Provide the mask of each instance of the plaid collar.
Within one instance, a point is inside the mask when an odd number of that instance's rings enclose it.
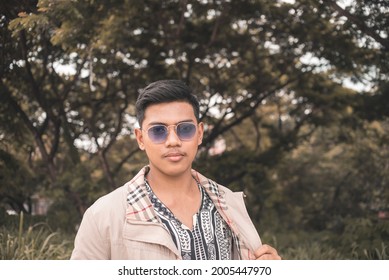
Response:
[[[127,201],[126,220],[130,221],[149,222],[158,223],[160,222],[154,210],[151,202],[148,196],[144,178],[149,171],[149,167],[147,166],[142,168],[139,172],[131,181],[127,183],[128,193],[127,197]]]
[[[229,217],[228,212],[229,211],[228,206],[225,199],[225,195],[224,191],[220,189],[218,184],[217,183],[194,170],[192,170],[192,176],[199,182],[201,186],[203,186],[207,193],[210,197],[219,213],[227,223],[231,229],[235,234],[239,234],[239,232],[237,228],[233,222]]]
[[[160,222],[154,210],[151,202],[148,196],[144,178],[150,169],[149,166],[144,166],[139,172],[131,181],[127,183],[128,194],[127,197],[127,202],[126,219],[131,221],[150,222],[158,223]],[[222,216],[230,225],[230,222],[227,216],[224,212],[228,209],[224,198],[223,193],[215,182],[207,178],[196,171],[192,169],[192,175],[204,188],[212,200]]]

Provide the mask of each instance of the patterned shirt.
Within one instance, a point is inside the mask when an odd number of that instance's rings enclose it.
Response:
[[[193,217],[193,228],[192,230],[179,221],[169,209],[156,197],[145,177],[145,182],[149,197],[152,203],[154,209],[161,220],[164,227],[169,231],[174,242],[180,252],[184,260],[228,260],[232,258],[231,253],[232,251],[233,241],[231,229],[220,215],[211,199],[198,182],[198,186],[201,194],[201,205],[199,210]]]

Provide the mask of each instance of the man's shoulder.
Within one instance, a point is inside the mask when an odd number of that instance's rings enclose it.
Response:
[[[122,186],[121,186],[107,194],[102,196],[95,201],[89,208],[88,211],[94,213],[94,214],[98,214],[102,212],[116,211],[121,208],[125,207],[127,188],[128,188],[126,184]]]
[[[119,187],[107,194],[99,198],[90,206],[89,211],[92,211],[96,213],[100,211],[108,211],[106,210],[118,211],[118,209],[126,209],[127,205],[127,195],[141,183],[139,182],[143,182],[143,178],[144,168],[129,181],[120,187]]]

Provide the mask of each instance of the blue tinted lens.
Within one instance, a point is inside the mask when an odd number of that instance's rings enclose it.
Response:
[[[162,125],[157,125],[153,126],[148,129],[148,133],[149,137],[153,142],[157,143],[161,143],[165,141],[167,137],[168,133],[168,130],[166,126]]]
[[[168,126],[162,125],[154,125],[148,129],[148,135],[151,140],[155,143],[161,143],[165,142],[168,136],[169,132]],[[175,131],[179,139],[184,141],[192,139],[195,134],[196,130],[196,125],[192,123],[186,122],[182,123],[179,123],[179,124],[175,126]],[[173,126],[175,125],[170,125]]]
[[[176,132],[178,137],[182,140],[190,140],[194,135],[196,131],[196,127],[195,124],[191,123],[181,123],[177,125]]]

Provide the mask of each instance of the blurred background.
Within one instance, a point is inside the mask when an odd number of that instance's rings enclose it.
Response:
[[[132,132],[136,124],[134,105],[139,89],[158,79],[181,79],[191,86],[201,103],[201,118],[205,124],[205,137],[194,166],[197,170],[234,190],[246,192],[248,210],[264,242],[275,246],[283,257],[289,259],[389,259],[389,82],[388,1],[384,0],[294,0],[194,0],[99,0],[72,1],[68,0],[15,0],[0,2],[0,259],[66,259],[70,257],[75,233],[85,210],[98,198],[130,180],[146,162],[146,157],[138,148]]]

